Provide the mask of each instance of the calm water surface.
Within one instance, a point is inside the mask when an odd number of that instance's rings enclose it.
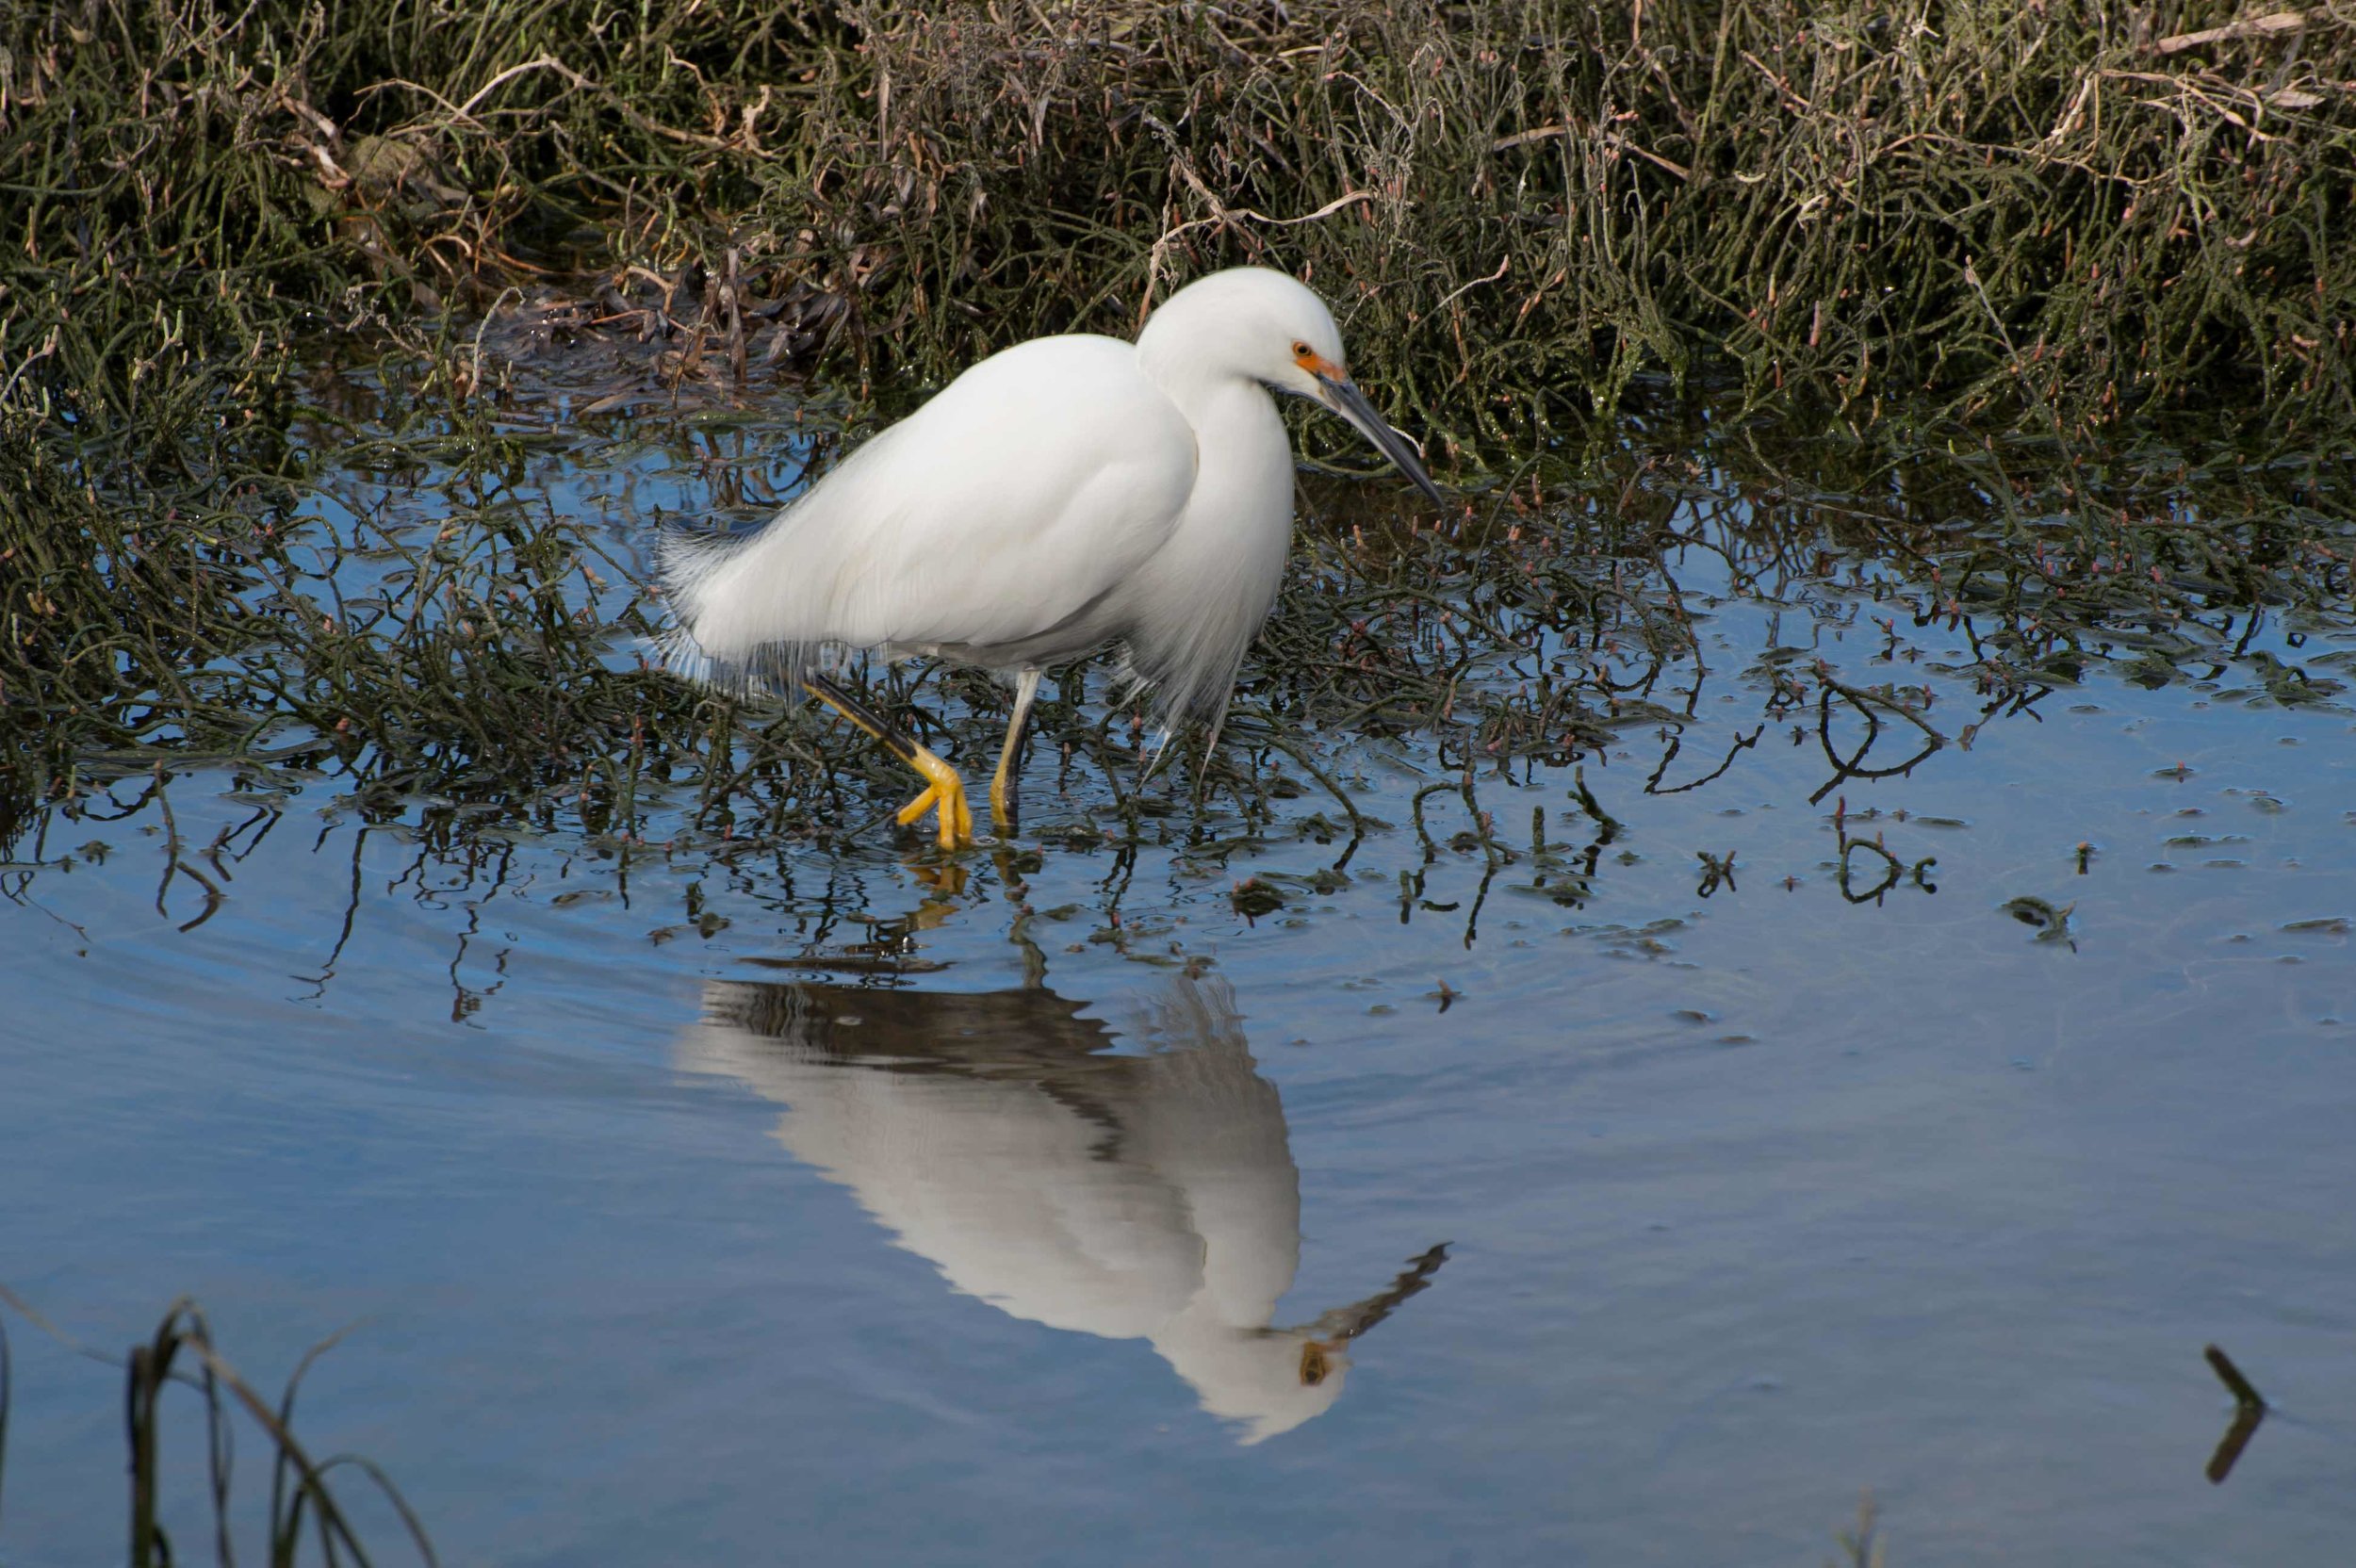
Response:
[[[0,907],[0,1277],[67,1331],[109,1351],[145,1335],[170,1298],[201,1298],[231,1359],[269,1388],[318,1340],[347,1333],[308,1380],[298,1423],[318,1450],[365,1453],[401,1481],[449,1562],[1822,1563],[1870,1490],[1894,1562],[2330,1562],[2356,1550],[2356,719],[2333,705],[2278,708],[2232,672],[2151,692],[2096,672],[1897,777],[1837,780],[1814,731],[1783,719],[1703,789],[1646,794],[1661,743],[1644,731],[1585,774],[1623,827],[1575,906],[1526,854],[1492,874],[1478,846],[1427,859],[1408,823],[1418,753],[1326,736],[1326,760],[1383,827],[1353,846],[1276,828],[1229,856],[1075,849],[1052,759],[1026,776],[1037,863],[973,857],[960,884],[875,831],[852,851],[735,857],[516,833],[452,843],[422,829],[429,802],[369,823],[332,788],[264,792],[198,770],[115,822],[57,822]],[[118,1375],[12,1321],[16,1371],[0,1561],[114,1561],[123,1519]],[[1894,643],[1830,589],[1774,604],[1733,596],[1700,555],[1677,564],[1714,679],[1668,782],[1703,776],[1762,715],[1742,671],[1777,645],[1966,699],[1937,625]],[[710,505],[708,448],[615,439],[542,457],[523,483],[638,547],[654,509]],[[1503,841],[1523,851],[1533,808],[1569,851],[1597,838],[1561,776],[1481,786]],[[2201,1356],[2220,1344],[2276,1405],[2223,1484],[2203,1476],[2233,1407]],[[161,878],[172,830],[228,896]],[[1912,874],[1861,903],[1882,862],[1842,841],[1876,838]],[[202,1547],[191,1406],[180,1540]],[[2060,932],[2006,914],[2016,897],[2070,908]],[[1231,895],[1250,876],[1284,905],[1247,921]]]

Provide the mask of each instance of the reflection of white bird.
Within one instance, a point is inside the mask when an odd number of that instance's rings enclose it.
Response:
[[[742,681],[770,675],[795,681],[880,740],[927,781],[925,791],[899,814],[904,825],[938,809],[940,842],[952,849],[971,839],[971,815],[957,772],[859,706],[814,667],[827,645],[952,658],[1016,676],[1016,704],[990,792],[996,823],[1009,825],[1009,773],[1042,669],[1125,642],[1133,673],[1153,686],[1162,724],[1198,714],[1218,727],[1244,653],[1274,601],[1291,533],[1293,487],[1291,449],[1269,389],[1318,400],[1359,428],[1437,503],[1443,499],[1404,439],[1379,417],[1348,375],[1338,332],[1324,303],[1296,280],[1263,269],[1215,273],[1179,291],[1153,313],[1136,344],[1079,335],[1030,340],[974,365],[909,417],[876,435],[752,538],[737,543],[673,533],[663,542],[660,565],[677,622],[667,648],[672,664]]]
[[[1223,984],[1178,979],[1148,1006],[1137,1033],[1149,1054],[1104,1054],[1110,1033],[1044,989],[963,994],[712,982],[703,1022],[681,1041],[688,1067],[734,1076],[790,1107],[776,1135],[792,1152],[843,1185],[909,1250],[932,1260],[951,1284],[1021,1318],[1110,1338],[1145,1338],[1196,1391],[1205,1411],[1244,1423],[1242,1440],[1252,1444],[1320,1414],[1339,1394],[1349,1364],[1341,1347],[1421,1282],[1291,1330],[1270,1326],[1300,1259],[1300,1191],[1278,1093],[1255,1070]]]

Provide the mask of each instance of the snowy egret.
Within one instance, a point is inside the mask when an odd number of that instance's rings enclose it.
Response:
[[[972,841],[972,815],[957,771],[871,713],[820,672],[830,648],[945,658],[1012,675],[1015,704],[990,792],[995,823],[1009,825],[1010,773],[1042,671],[1120,641],[1164,728],[1193,715],[1218,729],[1245,651],[1274,603],[1291,535],[1293,456],[1271,390],[1315,399],[1354,424],[1435,503],[1446,504],[1408,441],[1382,419],[1349,376],[1336,325],[1319,297],[1291,276],[1257,268],[1214,273],[1180,290],[1152,314],[1135,344],[1088,334],[1038,338],[984,358],[910,416],[869,440],[757,533],[739,541],[673,532],[660,546],[660,568],[676,619],[664,653],[672,667],[748,687],[773,678],[799,685],[881,742],[925,780],[925,790],[898,814],[904,825],[938,810],[940,844],[954,849]]]

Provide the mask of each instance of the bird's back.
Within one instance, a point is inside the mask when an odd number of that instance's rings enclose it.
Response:
[[[1036,663],[1083,651],[1104,633],[1085,624],[1094,607],[1167,542],[1196,481],[1195,433],[1173,403],[1139,369],[1135,347],[1104,336],[1071,335],[1032,340],[977,363],[911,416],[872,438],[747,542],[713,545],[690,539],[665,543],[661,568],[681,634],[675,652],[733,672],[768,659],[792,668],[831,643],[899,652],[950,651],[982,663]],[[1048,646],[1059,627],[1090,640],[1067,649]]]

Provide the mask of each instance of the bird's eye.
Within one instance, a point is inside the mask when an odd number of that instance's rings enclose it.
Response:
[[[1312,355],[1312,350],[1306,342],[1297,340],[1291,346],[1294,356],[1298,359],[1306,359]]]

